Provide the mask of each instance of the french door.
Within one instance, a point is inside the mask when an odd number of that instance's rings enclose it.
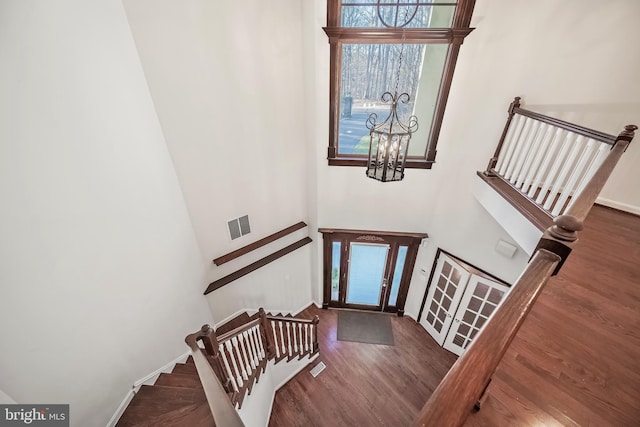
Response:
[[[352,308],[356,309],[403,313],[405,301],[419,243],[422,237],[415,236],[392,235],[388,233],[378,234],[371,232],[364,233],[359,231],[320,229],[324,236],[324,307]]]
[[[419,315],[420,323],[439,344],[448,350],[458,355],[462,355],[466,349],[508,292],[508,286],[479,269],[439,250],[423,307],[424,316]]]

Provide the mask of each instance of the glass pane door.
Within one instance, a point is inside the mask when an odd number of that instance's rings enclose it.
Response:
[[[386,285],[385,280],[385,270],[387,262],[387,258],[390,246],[386,244],[354,243],[350,244],[349,272],[348,277],[346,297],[346,303],[356,305],[380,306],[382,290]]]

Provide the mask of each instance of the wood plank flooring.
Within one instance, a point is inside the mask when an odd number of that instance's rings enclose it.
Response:
[[[587,220],[579,242],[559,275],[551,279],[507,352],[488,389],[487,399],[481,411],[471,416],[465,425],[470,427],[491,426],[640,426],[640,217],[595,205]]]
[[[328,367],[314,379],[308,371],[317,361],[297,375],[276,393],[269,426],[273,427],[312,426],[403,426],[410,425],[427,399],[455,361],[457,357],[439,346],[421,326],[407,317],[399,318],[393,315],[391,319],[394,334],[395,346],[388,346],[337,341],[337,309],[322,310],[313,306],[300,313],[298,318],[311,318],[317,314],[320,318],[318,333],[320,358]]]

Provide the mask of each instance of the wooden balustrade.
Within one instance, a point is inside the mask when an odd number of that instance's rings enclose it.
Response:
[[[238,416],[235,407],[241,408],[243,400],[266,369],[267,361],[273,359],[275,364],[284,359],[290,360],[296,357],[313,356],[318,350],[317,333],[318,315],[312,320],[284,317],[268,316],[261,307],[252,320],[226,333],[219,335],[208,325],[204,325],[200,331],[187,336],[185,340],[193,352],[193,358],[215,421],[218,426],[230,427],[243,426],[242,422]],[[198,345],[198,341],[202,341],[206,355]]]
[[[274,338],[275,358],[276,362],[285,359],[290,360],[296,357],[300,358],[313,355],[318,352],[317,330],[317,326],[319,319],[316,315],[313,320],[308,320],[285,317],[266,316],[271,326],[271,331]]]
[[[201,382],[216,426],[233,427],[245,427],[232,403],[228,398],[227,391],[222,385],[203,351],[198,345],[199,339],[204,342],[205,347],[211,344],[210,348],[213,352],[214,347],[211,341],[211,329],[208,325],[204,325],[200,331],[189,335],[185,338],[185,341],[192,351],[192,356]]]
[[[427,426],[459,427],[463,424],[486,389],[494,372],[515,335],[550,277],[557,272],[568,256],[586,217],[615,166],[634,136],[637,126],[629,125],[615,138],[550,118],[543,123],[563,127],[556,129],[547,129],[533,136],[526,136],[527,140],[542,140],[543,144],[551,140],[550,134],[558,135],[568,129],[576,134],[575,141],[579,138],[588,138],[608,144],[607,156],[596,155],[590,160],[588,177],[580,175],[586,173],[584,167],[589,162],[577,160],[579,156],[573,156],[573,160],[582,168],[580,172],[573,171],[563,175],[571,177],[566,184],[570,187],[583,180],[577,187],[581,191],[573,192],[568,208],[560,210],[564,213],[554,218],[554,225],[546,230],[530,262],[501,305],[497,308],[469,347],[450,370],[421,411],[414,426]],[[511,142],[519,139],[512,136],[523,132],[530,135],[526,130],[529,118],[541,118],[536,113],[528,114],[524,122],[512,118],[520,111],[517,97],[510,109],[510,117],[495,155],[490,162],[487,173],[501,173],[503,178],[514,179],[516,184],[536,174],[522,173],[530,158],[543,158],[535,150],[527,155],[522,154],[527,148],[520,149],[515,145],[507,146],[512,131]],[[500,157],[505,150],[509,153],[501,163]],[[519,158],[515,164],[510,163],[510,158]],[[564,204],[563,194],[557,202]],[[563,146],[569,144],[565,139]]]
[[[634,126],[630,125],[617,137],[520,108],[520,98],[516,97],[510,106],[507,122],[495,153],[490,161],[485,174],[489,176],[498,176],[551,218],[566,213],[580,194],[585,190],[590,179],[610,155],[611,146],[626,145],[631,141],[622,136],[633,134]]]

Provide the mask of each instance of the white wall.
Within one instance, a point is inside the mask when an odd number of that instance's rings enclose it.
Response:
[[[201,292],[205,268],[144,78],[122,4],[117,0],[62,0],[54,2],[23,0],[8,0],[0,3],[0,152],[0,192],[2,199],[0,214],[0,284],[0,385],[18,402],[70,403],[73,426],[104,426],[135,381],[185,352],[184,336],[212,318]]]
[[[420,251],[406,308],[408,314],[417,314],[426,284],[419,273],[422,268],[429,272],[437,247],[441,247],[511,282],[516,279],[529,257],[520,249],[513,259],[506,259],[493,251],[498,238],[515,243],[473,198],[471,190],[477,170],[483,170],[492,155],[504,125],[508,106],[515,95],[523,96],[525,106],[548,113],[560,111],[560,117],[616,134],[627,123],[640,123],[640,80],[640,52],[628,44],[640,39],[640,29],[635,22],[640,4],[631,0],[608,2],[573,0],[560,3],[550,0],[531,2],[523,0],[481,0],[477,2],[472,25],[478,28],[465,40],[460,53],[439,141],[437,161],[432,170],[409,170],[401,183],[379,183],[366,178],[362,169],[350,167],[328,167],[325,159],[328,136],[328,72],[329,50],[327,38],[317,26],[317,21],[325,23],[325,0],[316,0],[314,18],[304,27],[315,39],[315,62],[306,66],[305,73],[316,71],[316,97],[312,100],[318,124],[315,144],[318,187],[318,225],[327,227],[428,232],[430,236],[427,246]],[[637,164],[640,148],[639,140],[628,150],[621,165],[602,195],[621,204],[640,207],[639,170],[630,166]],[[322,262],[319,253],[315,262]],[[605,114],[585,114],[592,111]]]
[[[303,3],[296,0],[212,2],[203,0],[174,1],[168,0],[125,0],[124,4],[152,95],[202,252],[208,261],[300,221],[308,221],[307,176],[308,133],[304,122],[305,112],[301,15]],[[252,289],[237,283],[228,284],[223,298],[218,290],[208,296],[216,318],[225,317],[228,313],[215,311],[235,303],[234,298],[258,300],[264,292],[259,283]],[[252,234],[233,241],[228,238],[227,221],[245,214],[250,216]],[[288,258],[283,258],[296,281],[288,284],[292,287],[310,287],[309,262],[295,264]],[[237,266],[211,264],[206,278],[211,281],[233,272]],[[238,261],[241,266],[273,251],[260,250]],[[269,278],[283,285],[287,279],[283,276]],[[262,269],[251,274],[261,277],[265,274]]]
[[[6,393],[1,390],[0,391],[0,404],[14,404],[16,403],[14,399],[13,399]]]

